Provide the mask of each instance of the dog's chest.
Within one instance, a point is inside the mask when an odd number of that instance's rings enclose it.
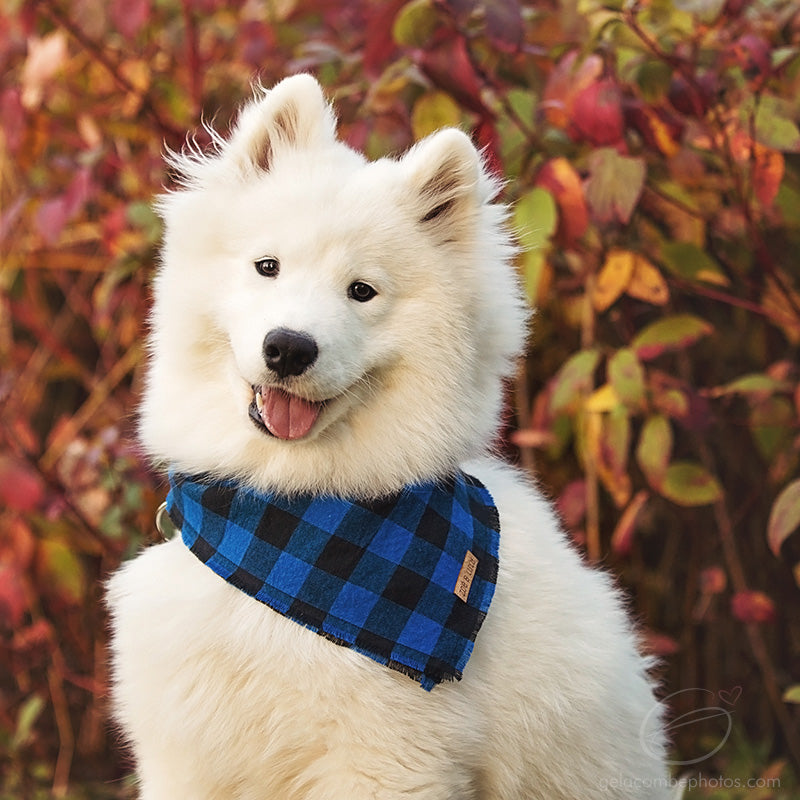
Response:
[[[157,718],[164,740],[191,741],[194,761],[208,771],[207,782],[224,788],[227,775],[245,775],[256,786],[273,786],[273,795],[291,799],[300,764],[329,763],[335,772],[337,760],[369,762],[375,752],[416,752],[423,764],[437,749],[436,760],[457,763],[471,748],[469,731],[461,740],[426,742],[421,732],[451,727],[451,687],[441,686],[429,694],[406,677],[312,633],[222,581],[193,556],[179,541],[174,540],[147,550],[112,581],[118,663],[125,669],[118,699],[134,728],[150,725]]]

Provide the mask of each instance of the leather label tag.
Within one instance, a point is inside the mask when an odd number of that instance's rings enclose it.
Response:
[[[463,602],[467,602],[471,586],[477,570],[478,560],[471,551],[467,551],[466,555],[458,576],[454,590],[454,592]]]

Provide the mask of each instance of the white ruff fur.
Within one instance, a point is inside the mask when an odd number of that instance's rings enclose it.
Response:
[[[151,322],[150,363],[142,411],[141,438],[152,457],[186,472],[234,476],[262,489],[375,497],[461,466],[484,483],[496,502],[502,524],[497,590],[462,680],[424,692],[417,683],[286,619],[223,581],[175,539],[150,548],[123,567],[110,581],[115,713],[136,759],[142,800],[532,800],[669,797],[660,713],[621,601],[606,574],[587,568],[567,542],[548,504],[520,474],[488,456],[502,415],[502,384],[524,346],[527,316],[510,260],[513,254],[502,207],[490,204],[496,188],[467,136],[449,129],[429,137],[400,159],[370,162],[335,139],[335,119],[314,79],[295,75],[245,107],[231,136],[211,154],[172,155],[184,186],[159,202],[167,230]],[[254,386],[276,380],[264,364],[263,337],[276,327],[302,331],[316,340],[319,356],[307,370],[283,383],[287,390],[310,401],[330,400],[307,436],[290,442],[272,437],[247,416]],[[356,302],[347,292],[356,280],[378,291],[369,302]],[[267,256],[280,261],[277,277],[259,275],[253,263]]]

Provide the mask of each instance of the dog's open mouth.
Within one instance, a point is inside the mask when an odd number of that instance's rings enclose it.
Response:
[[[299,439],[307,435],[315,424],[327,401],[311,401],[272,386],[266,385],[253,387],[254,398],[249,407],[249,414],[255,423],[277,438],[287,440]]]

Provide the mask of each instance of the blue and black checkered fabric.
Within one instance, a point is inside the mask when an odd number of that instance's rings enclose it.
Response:
[[[262,494],[237,484],[171,474],[167,510],[190,550],[222,578],[281,614],[335,641],[416,679],[428,691],[443,680],[460,679],[493,596],[498,566],[499,518],[489,491],[476,479],[461,472],[447,482],[408,486],[399,495],[375,501],[352,502],[333,497]],[[466,602],[453,592],[469,551],[478,561]]]

